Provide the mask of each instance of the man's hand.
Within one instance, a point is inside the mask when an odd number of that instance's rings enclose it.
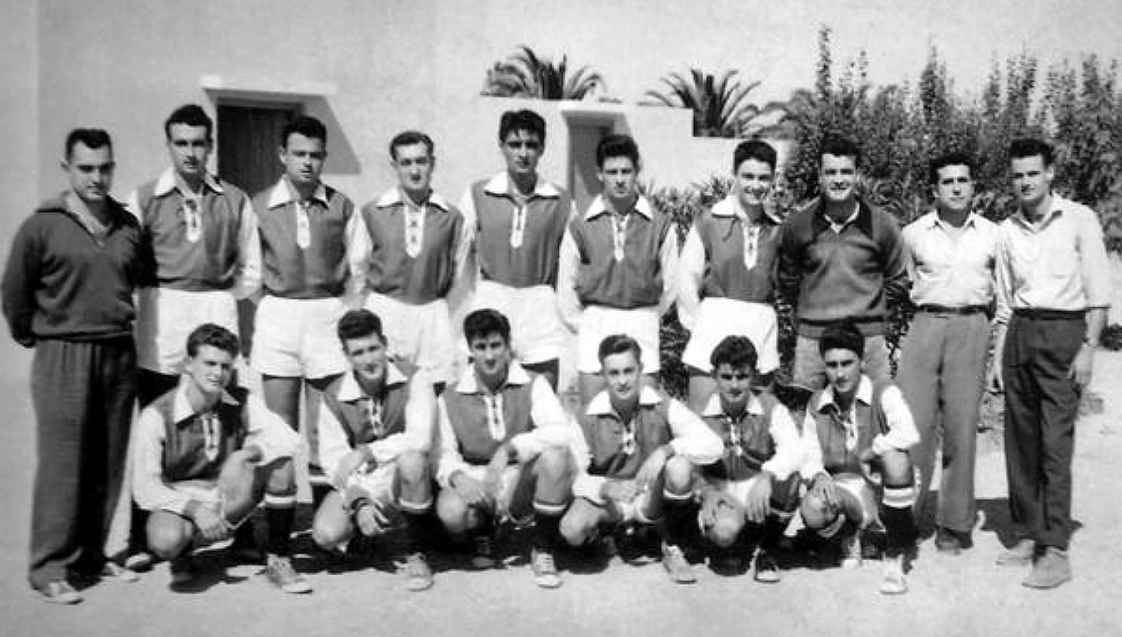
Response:
[[[615,502],[629,502],[635,499],[638,494],[638,486],[636,480],[621,480],[609,479],[604,482],[601,491],[601,496],[605,499]]]
[[[641,491],[647,490],[650,486],[658,477],[667,461],[667,453],[664,447],[657,447],[648,457],[639,468],[635,477],[636,486]]]
[[[825,473],[819,473],[816,477],[808,493],[813,495],[823,501],[823,503],[832,508],[837,509],[840,503],[836,485],[831,477]]]
[[[772,494],[772,482],[773,476],[765,470],[754,480],[746,498],[746,516],[749,521],[758,524],[763,523],[770,511],[770,498]]]
[[[1080,387],[1087,387],[1091,380],[1093,368],[1093,361],[1094,349],[1088,344],[1084,343],[1073,361],[1069,374]]]
[[[365,501],[358,508],[355,513],[355,522],[362,534],[367,537],[371,537],[376,535],[383,530],[390,526],[390,521],[385,512],[381,510],[380,506],[369,501]]]
[[[229,535],[230,529],[228,525],[218,514],[217,510],[213,507],[209,505],[201,505],[196,508],[192,516],[192,520],[202,536],[207,540],[212,542],[224,539]]]
[[[489,504],[488,495],[484,484],[461,471],[455,474],[450,481],[452,487],[456,493],[464,502],[470,506],[474,506],[481,507]]]
[[[994,360],[990,365],[989,369],[986,376],[986,381],[985,388],[991,393],[998,394],[1004,392],[1004,387],[1003,378],[1000,361]]]
[[[733,499],[712,486],[707,486],[703,491],[698,518],[699,525],[704,532],[716,525],[722,507],[731,509],[735,514],[743,517],[744,513]]]
[[[332,478],[332,485],[337,489],[341,490],[345,488],[348,478],[360,468],[369,461],[369,455],[366,450],[359,448],[348,452],[340,461]]]

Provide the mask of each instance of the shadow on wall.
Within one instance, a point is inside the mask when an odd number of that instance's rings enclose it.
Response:
[[[312,96],[303,102],[304,114],[318,118],[323,122],[327,130],[328,138],[328,155],[324,169],[324,174],[359,175],[362,167],[357,155],[335,113],[327,99],[321,96]]]

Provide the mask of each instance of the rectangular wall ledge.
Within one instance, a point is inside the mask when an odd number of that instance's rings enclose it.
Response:
[[[242,79],[227,77],[215,74],[201,75],[199,82],[202,89],[208,93],[216,93],[228,98],[261,99],[273,100],[282,99],[293,99],[298,100],[316,97],[328,97],[336,94],[337,88],[335,83],[287,81],[275,82],[258,78],[250,79]]]

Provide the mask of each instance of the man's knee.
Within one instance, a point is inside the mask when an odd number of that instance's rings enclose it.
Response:
[[[591,503],[579,498],[573,502],[568,510],[562,517],[559,523],[559,533],[568,545],[575,547],[582,546],[592,539],[600,522],[600,517],[597,513],[597,507]]]
[[[343,508],[342,500],[338,493],[332,492],[325,497],[313,520],[312,535],[316,544],[322,548],[331,549],[349,539],[353,532],[350,512]]]
[[[914,482],[913,466],[907,451],[889,450],[880,456],[883,481],[886,486],[903,487],[912,486]]]
[[[146,530],[147,541],[149,550],[160,558],[167,560],[173,559],[182,553],[189,545],[194,531],[194,525],[187,519],[175,514],[165,511],[154,511],[149,515]]]
[[[717,546],[721,548],[728,548],[736,542],[744,525],[744,516],[738,511],[725,507],[720,510],[712,526],[705,530],[706,537]]]
[[[437,499],[436,504],[437,515],[446,530],[453,535],[458,535],[466,533],[480,526],[481,520],[479,513],[475,508],[470,506],[457,494],[450,488],[442,491]]]
[[[685,495],[689,493],[693,487],[694,471],[694,466],[689,460],[681,456],[674,456],[667,461],[663,468],[664,488],[668,494]]]
[[[417,451],[407,451],[398,455],[395,461],[397,469],[397,477],[403,486],[415,487],[423,484],[427,485],[431,480],[431,471],[428,457],[425,453]]]
[[[536,460],[534,466],[534,472],[540,482],[555,483],[563,482],[570,476],[574,469],[574,465],[571,454],[567,447],[551,446],[542,451]]]
[[[814,530],[822,529],[826,527],[835,520],[836,515],[823,499],[816,495],[808,494],[803,500],[799,509],[805,526],[809,529]]]

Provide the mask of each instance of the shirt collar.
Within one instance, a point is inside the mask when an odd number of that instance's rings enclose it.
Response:
[[[379,208],[386,208],[399,205],[404,206],[409,204],[405,200],[399,187],[394,186],[381,195],[375,205]],[[430,191],[430,193],[426,203],[435,208],[444,212],[450,212],[451,208],[444,198],[434,191]]]
[[[191,380],[185,375],[180,378],[179,384],[177,386],[173,404],[172,415],[173,421],[177,423],[197,414],[189,401],[187,389]],[[227,391],[223,390],[220,401],[228,405],[235,406],[242,404]]]
[[[737,217],[746,218],[747,214],[742,208],[738,198],[733,195],[729,195],[712,206],[710,211],[714,216],[729,217]],[[765,206],[763,210],[765,218],[778,225],[783,221],[777,217]]]
[[[855,400],[863,403],[870,406],[872,402],[873,388],[872,382],[867,376],[862,375],[858,385]],[[832,405],[837,409],[834,393],[832,386],[827,386],[821,393],[815,409],[820,412],[824,411],[827,406]]]
[[[457,392],[463,394],[479,394],[483,393],[480,387],[476,376],[473,367],[469,365],[461,377],[456,387]],[[514,385],[519,386],[529,384],[531,380],[530,376],[518,362],[512,361],[509,366],[505,385]]]
[[[365,398],[370,398],[356,378],[353,371],[349,371],[342,379],[338,394],[338,400],[345,402],[353,402]],[[404,384],[408,382],[408,378],[392,363],[387,363],[385,386],[387,389],[391,387]]]
[[[851,223],[871,238],[873,234],[873,221],[872,208],[858,197],[857,202],[858,207],[855,218],[846,219],[846,225]],[[813,211],[813,228],[816,235],[822,231],[831,227],[831,220],[826,216],[825,203],[821,195],[811,203],[810,207]]]
[[[597,195],[588,208],[584,216],[584,220],[590,220],[596,217],[610,212],[607,207],[602,195]],[[646,197],[639,195],[634,206],[633,210],[641,214],[649,220],[653,218],[653,209]]]
[[[153,191],[155,197],[163,196],[178,188],[182,194],[188,194],[185,187],[180,189],[180,181],[173,168],[169,167],[158,178]],[[203,175],[203,185],[216,193],[221,194],[224,192],[223,188],[216,178],[208,172]]]
[[[609,390],[605,389],[596,394],[589,403],[585,410],[586,415],[595,416],[615,415],[615,411],[611,403]],[[644,385],[640,390],[638,405],[647,407],[656,405],[662,402],[663,399],[659,393],[648,385]]]
[[[1058,216],[1062,216],[1064,209],[1069,207],[1072,202],[1054,193],[1051,193],[1051,206],[1049,211],[1039,223],[1039,227],[1045,226]],[[1038,225],[1032,221],[1027,217],[1022,209],[1018,207],[1017,211],[1009,217],[1026,228],[1035,229]]]
[[[934,229],[948,225],[942,220],[937,211],[932,211],[928,213],[926,220],[926,227],[929,229]],[[974,212],[969,212],[962,227],[965,228],[975,226],[978,218],[978,215]]]
[[[700,415],[704,417],[721,417],[726,415],[722,406],[719,393],[714,392],[710,397]],[[746,413],[755,416],[763,415],[763,406],[755,395],[751,395],[745,409]]]
[[[282,177],[272,189],[267,204],[267,208],[271,209],[277,207],[286,205],[291,202],[298,200],[295,190],[291,183],[286,177]],[[329,205],[327,192],[324,184],[321,181],[317,186],[311,198],[322,203],[325,207]]]
[[[510,192],[510,182],[508,173],[504,171],[492,177],[484,186],[484,191],[490,194],[505,196]],[[560,198],[560,192],[554,185],[545,181],[539,174],[532,195],[545,198]]]

